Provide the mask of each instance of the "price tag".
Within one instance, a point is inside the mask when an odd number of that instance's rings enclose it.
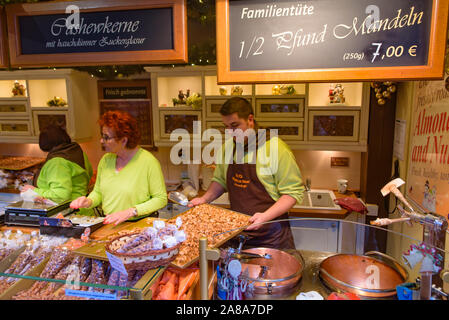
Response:
[[[106,251],[107,256],[112,268],[115,269],[121,273],[128,275],[127,271],[122,261],[117,257],[113,255]]]
[[[65,289],[65,295],[68,296],[72,296],[84,298],[90,298],[102,300],[117,300],[117,296],[114,292],[114,294],[109,294],[97,292],[82,291],[80,290]]]
[[[231,276],[236,279],[237,279],[239,275],[240,275],[242,270],[242,266],[240,262],[237,260],[232,260],[228,265],[228,271]]]

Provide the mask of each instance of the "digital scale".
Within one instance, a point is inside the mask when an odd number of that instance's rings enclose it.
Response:
[[[9,226],[13,226],[40,227],[39,218],[44,217],[50,217],[56,215],[60,213],[64,216],[72,212],[74,210],[69,207],[71,200],[66,201],[56,205],[50,205],[43,203],[38,203],[26,201],[19,201],[8,205],[5,209],[5,214],[4,223]]]

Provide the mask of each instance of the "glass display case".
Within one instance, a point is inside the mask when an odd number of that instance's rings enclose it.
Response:
[[[314,110],[309,112],[309,140],[324,141],[358,141],[359,133],[359,111],[342,111],[338,110],[334,111],[318,111]]]
[[[24,120],[0,120],[0,135],[5,136],[28,136],[32,134],[31,125],[32,124],[28,121]]]
[[[285,121],[286,122],[264,121],[259,121],[258,124],[261,129],[273,129],[277,130],[277,135],[282,139],[288,142],[292,140],[295,141],[304,141],[304,121],[293,122],[289,122]]]
[[[255,114],[257,118],[268,118],[272,119],[281,118],[290,121],[302,119],[304,118],[305,106],[305,98],[276,98],[278,99],[270,98],[256,98]]]
[[[182,129],[186,130],[190,134],[196,133],[194,131],[194,122],[201,120],[201,111],[192,111],[188,110],[184,111],[178,110],[164,110],[160,112],[161,126],[160,137],[169,139],[172,132],[177,129]]]
[[[155,145],[168,146],[174,145],[164,131],[168,123],[163,123],[162,111],[169,110],[189,111],[194,109],[183,104],[173,104],[172,100],[177,98],[178,93],[181,88],[184,94],[188,87],[191,91],[196,90],[202,97],[201,119],[206,123],[201,126],[203,131],[207,128],[214,127],[219,129],[217,123],[221,121],[220,108],[226,100],[234,96],[244,97],[252,104],[256,121],[274,126],[282,132],[281,137],[285,139],[291,149],[324,150],[366,151],[368,131],[369,109],[369,85],[362,83],[305,83],[283,84],[228,84],[224,85],[218,84],[215,66],[189,66],[168,68],[148,67],[144,68],[151,74],[155,136]],[[319,120],[325,120],[324,116],[330,116],[331,125],[344,126],[337,131],[333,130],[326,133]],[[330,94],[330,88],[339,93],[339,98],[331,99]]]
[[[264,247],[250,244],[251,235],[243,230],[230,229],[212,236],[228,237],[227,233],[232,234],[231,239],[216,248],[199,244],[199,248],[208,252],[209,261],[199,263],[199,269],[208,282],[207,297],[222,300],[298,299],[315,290],[318,300],[329,300],[345,297],[356,300],[416,300],[423,299],[448,300],[448,285],[444,262],[449,252],[441,247],[438,241],[433,244],[419,238],[403,233],[403,218],[377,219],[371,224],[345,219],[311,218],[289,217],[291,218],[263,224],[267,228],[278,223],[291,228],[294,247]],[[51,245],[40,236],[11,232],[7,236],[3,230],[0,239],[0,299],[5,300],[15,299],[80,300],[152,299],[157,291],[158,284],[165,271],[173,267],[160,267],[130,272],[124,277],[105,259],[90,258],[84,254],[80,255],[79,245],[68,239],[57,240]],[[198,298],[199,283],[197,278],[189,291],[188,298]],[[231,277],[228,266],[234,259],[233,265],[240,263],[240,271]],[[435,239],[443,239],[447,233],[447,226],[435,233]],[[91,240],[87,246],[102,246],[101,241]],[[198,269],[189,264],[176,272]],[[421,224],[415,224],[416,234],[422,234]],[[45,251],[43,242],[50,246]],[[233,282],[237,286],[224,286]],[[241,244],[243,250],[237,251]],[[40,237],[39,245],[35,240]]]
[[[0,142],[37,143],[39,134],[43,126],[52,123],[64,124],[69,135],[76,141],[84,141],[91,138],[96,118],[90,115],[98,113],[98,104],[94,96],[96,80],[88,74],[70,69],[57,69],[53,70],[32,70],[0,71],[0,121],[4,124],[0,138]]]

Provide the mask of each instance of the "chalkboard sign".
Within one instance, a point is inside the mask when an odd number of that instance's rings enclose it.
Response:
[[[137,119],[141,136],[140,145],[147,147],[154,147],[151,108],[151,85],[149,80],[119,80],[115,81],[99,80],[97,84],[99,104],[100,108],[100,115],[108,111],[125,111],[129,113],[135,118]]]
[[[16,66],[59,66],[121,64],[142,63],[167,63],[186,62],[187,58],[186,47],[186,29],[185,18],[186,12],[183,0],[164,1],[160,0],[141,0],[135,1],[113,0],[108,2],[100,1],[53,2],[13,5],[7,7],[8,27],[10,31],[10,37],[11,65]]]
[[[104,87],[103,90],[103,99],[148,99],[147,88],[148,87]]]
[[[291,0],[276,1],[264,0],[218,0],[217,5],[217,30],[223,30],[217,33],[218,82],[222,84],[233,83],[262,83],[285,82],[324,82],[333,80],[346,81],[417,79],[428,78],[438,79],[443,77],[443,71],[447,24],[449,6],[448,1],[432,0],[314,0],[300,2]]]

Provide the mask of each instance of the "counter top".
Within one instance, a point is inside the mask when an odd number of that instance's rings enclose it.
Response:
[[[341,219],[345,219],[351,212],[345,209],[337,210],[313,209],[293,208],[288,212],[290,212],[289,216],[303,218],[318,218]],[[230,207],[226,196],[226,200],[223,196],[210,204],[212,204],[229,209]],[[355,192],[349,190],[344,194],[339,193],[335,190],[332,190],[337,198],[350,197],[357,198]],[[198,196],[204,195],[205,191],[201,190],[198,192]]]

